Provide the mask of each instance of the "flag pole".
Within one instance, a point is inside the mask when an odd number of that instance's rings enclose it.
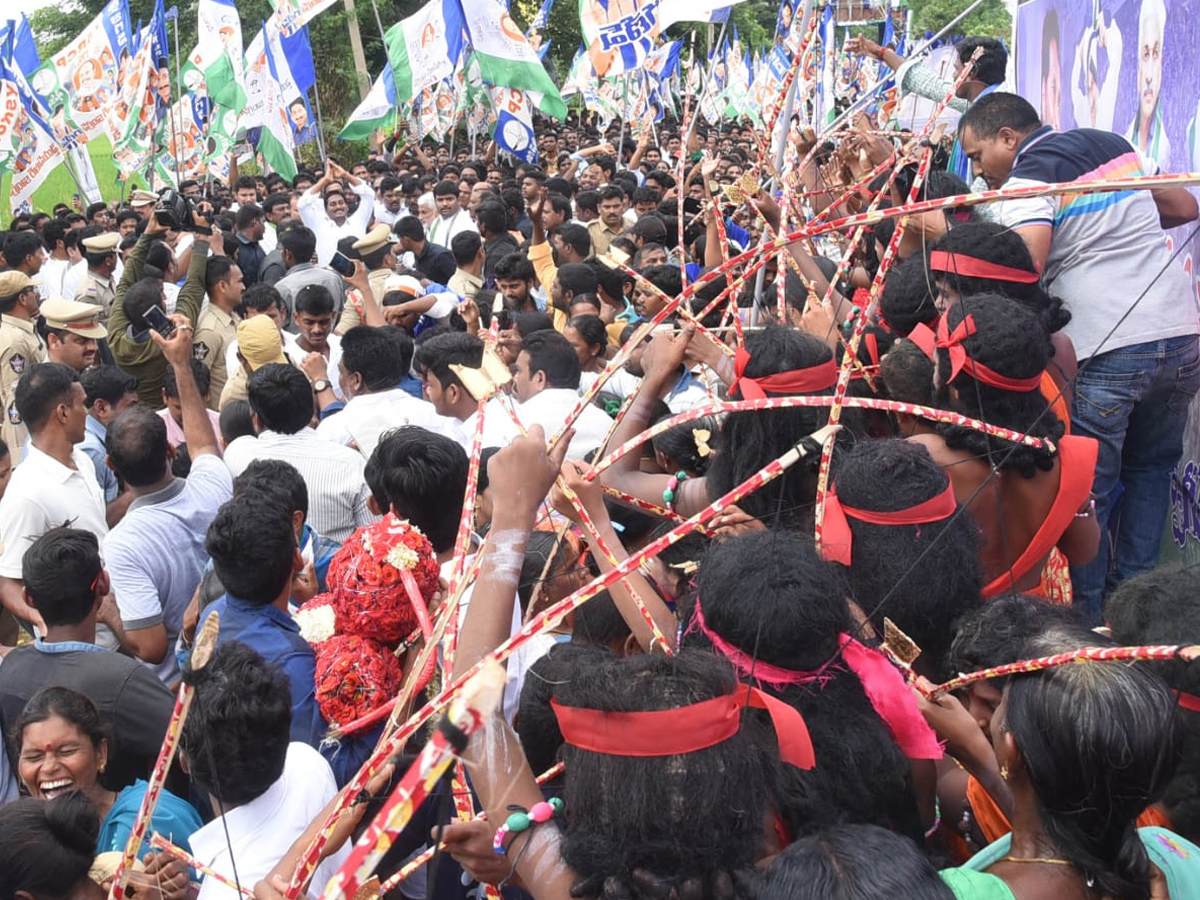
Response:
[[[700,104],[706,93],[711,75],[711,65],[704,70],[704,75],[698,95],[696,113],[693,117],[686,135],[682,143],[681,152],[686,153],[686,149],[690,143],[690,139],[700,116]],[[728,17],[722,24],[715,42],[710,43],[710,48],[714,51],[723,41],[728,27]],[[693,54],[693,65],[696,63]]]
[[[170,121],[174,165],[176,176],[176,189],[178,189],[182,181],[179,154],[179,144],[176,119],[177,103],[183,99],[183,86],[180,74],[178,21],[179,12],[177,6],[173,6],[166,14],[166,18],[172,19],[174,34],[175,90],[178,94],[178,101],[169,105],[168,114]]]
[[[317,86],[317,79],[314,78],[312,87],[315,104],[315,110],[317,118],[317,136],[318,150],[320,154],[323,165],[327,165],[327,157],[323,134],[323,121],[319,96],[319,90]]]

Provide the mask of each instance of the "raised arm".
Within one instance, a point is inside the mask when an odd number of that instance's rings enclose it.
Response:
[[[165,358],[174,370],[182,412],[183,430],[189,454],[193,460],[205,454],[218,455],[219,449],[218,444],[207,409],[198,389],[190,364],[193,354],[193,328],[184,316],[175,314],[172,318],[176,326],[175,332],[169,339],[165,339],[155,331],[151,331],[151,338],[161,349]]]

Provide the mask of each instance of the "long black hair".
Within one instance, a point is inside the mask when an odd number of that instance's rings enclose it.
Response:
[[[1025,241],[1013,230],[995,222],[980,220],[967,223],[951,230],[933,245],[933,250],[969,256],[977,259],[1031,273],[1038,273]],[[998,294],[1014,299],[1041,318],[1046,330],[1052,334],[1061,330],[1070,322],[1071,314],[1060,299],[1048,293],[1039,282],[1019,282],[965,275],[955,271],[930,273],[930,280],[944,283],[961,297],[980,294]]]
[[[946,312],[945,322],[951,332],[970,315],[977,331],[963,340],[968,357],[1009,378],[1030,378],[1042,374],[1053,351],[1042,320],[1015,300],[993,294],[965,297]],[[1057,442],[1065,429],[1039,390],[1017,391],[995,387],[973,378],[964,368],[949,384],[950,356],[946,349],[937,350],[939,383],[934,394],[939,406],[992,424]],[[1040,471],[1052,471],[1056,451],[1017,444],[961,426],[939,425],[948,448],[968,450],[1001,470],[1013,470],[1030,479]]]
[[[69,896],[77,885],[87,877],[94,858],[100,823],[96,809],[88,798],[80,792],[71,792],[47,801],[24,797],[0,808],[0,900],[15,900],[18,891],[39,898],[61,898]]]
[[[701,900],[723,895],[729,898],[751,896],[747,881],[763,843],[763,825],[778,760],[764,726],[748,713],[739,732],[713,746],[685,754],[660,757],[615,756],[565,745],[567,820],[561,856],[581,878],[572,892],[574,896],[645,898],[666,896],[673,888]],[[637,712],[675,709],[732,693],[737,683],[728,662],[710,653],[682,651],[674,656],[640,655],[624,659],[593,653],[568,673],[560,673],[554,696],[559,705],[611,712]]]
[[[889,618],[922,648],[921,669],[940,680],[946,676],[944,660],[957,618],[981,605],[982,572],[979,559],[980,538],[974,520],[960,512],[944,520],[913,525],[881,525],[847,517],[853,543],[851,566],[843,569],[854,599],[867,614],[878,633],[883,633],[883,618]],[[845,506],[876,512],[892,512],[912,507],[932,499],[947,489],[950,480],[923,445],[898,439],[863,442],[835,458],[834,481],[838,497]]]
[[[825,675],[807,683],[776,685],[764,681],[763,687],[800,711],[810,731],[818,766],[807,773],[785,766],[784,817],[796,835],[836,822],[877,824],[920,840],[922,833],[911,782],[911,767],[867,697],[856,674],[837,661],[842,635],[857,633],[845,598],[848,590],[839,568],[820,559],[810,537],[788,532],[753,532],[712,545],[700,569],[696,590],[706,628],[746,656],[769,665],[797,672],[814,672],[832,661]],[[698,628],[693,597],[683,612],[683,647],[712,648],[712,641]]]
[[[1061,856],[1069,860],[1085,879],[1093,882],[1098,895],[1133,900],[1149,900],[1151,864],[1136,827],[1137,816],[1160,797],[1175,769],[1182,733],[1174,696],[1159,676],[1143,665],[1090,663],[1072,664],[1036,673],[1013,676],[1006,690],[1004,730],[1012,734],[1033,787],[1043,830]],[[1041,656],[1104,642],[1087,629],[1062,626],[1026,646],[1027,655]]]
[[[721,443],[709,466],[706,483],[709,497],[714,500],[728,492],[828,422],[828,408],[814,407],[731,413],[725,420],[721,433]],[[748,514],[773,527],[799,528],[810,516],[816,493],[816,468],[819,460],[812,454],[773,481],[739,501],[739,506]],[[746,349],[751,357],[744,374],[756,378],[816,366],[832,359],[832,351],[824,342],[808,334],[780,326],[771,326],[746,336]],[[827,394],[833,392],[831,388],[814,393]]]

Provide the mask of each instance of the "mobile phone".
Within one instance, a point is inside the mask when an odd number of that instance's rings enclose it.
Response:
[[[163,310],[157,306],[152,306],[143,313],[143,317],[149,327],[158,333],[165,339],[169,339],[174,333],[176,329],[175,325],[169,320]]]
[[[343,277],[348,277],[354,274],[354,261],[338,250],[333,256],[330,261],[330,268]]]

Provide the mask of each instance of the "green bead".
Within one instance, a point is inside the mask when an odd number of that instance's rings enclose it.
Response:
[[[565,803],[563,799],[558,797],[553,797],[548,801],[556,813],[561,813],[565,807]]]
[[[669,488],[663,491],[663,499],[665,503],[669,504],[674,502],[675,498],[675,492]]]
[[[524,812],[515,812],[510,814],[506,822],[506,826],[509,831],[515,833],[519,833],[528,829],[531,824],[531,820],[528,814]]]

